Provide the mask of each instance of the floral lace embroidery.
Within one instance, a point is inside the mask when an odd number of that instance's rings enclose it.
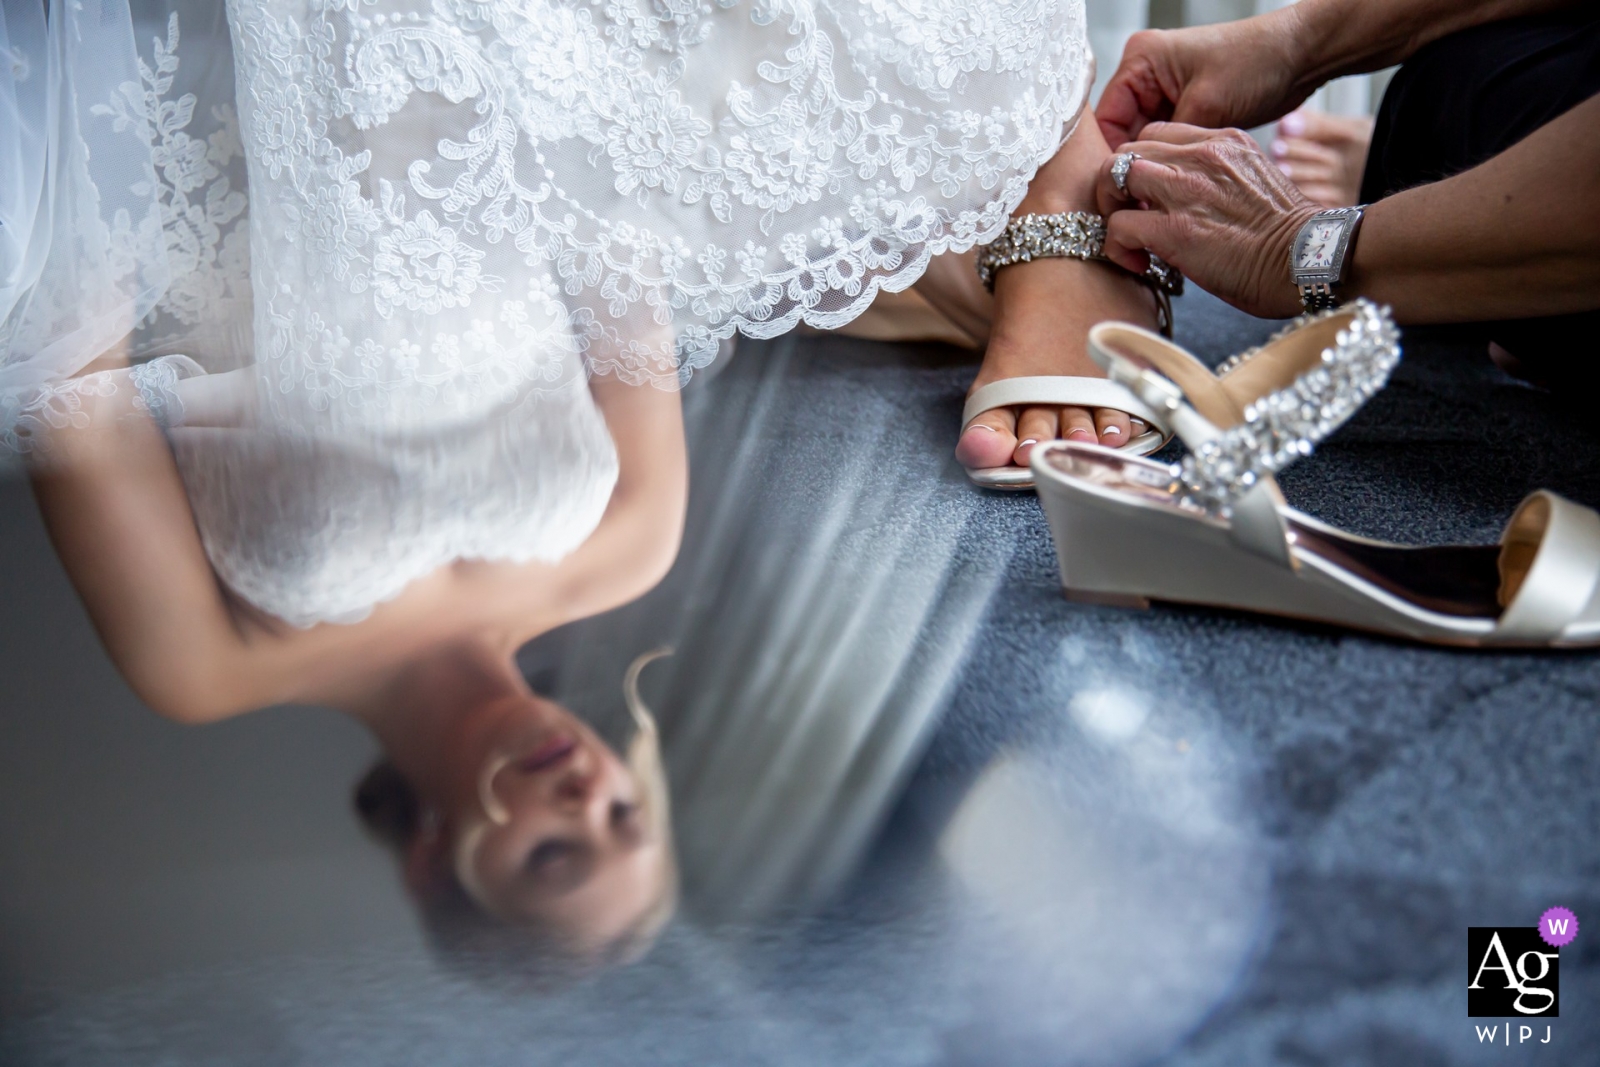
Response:
[[[247,344],[226,352],[229,324],[249,318],[250,287],[246,193],[232,184],[244,177],[243,149],[231,101],[231,64],[224,64],[228,98],[210,108],[212,130],[202,138],[191,133],[199,97],[192,90],[169,100],[179,66],[178,15],[168,17],[166,39],[154,38],[152,59],[134,58],[139,79],[120,82],[105,102],[84,105],[81,126],[61,131],[56,179],[72,207],[59,215],[72,227],[57,229],[49,267],[24,304],[25,311],[0,323],[0,367],[16,374],[0,394],[0,451],[33,452],[47,448],[45,430],[87,426],[86,398],[114,396],[118,380],[108,371],[68,379],[51,376],[51,365],[75,368],[129,333],[127,354],[137,357],[195,343],[215,366],[234,365],[248,358]],[[102,189],[91,160],[96,153],[126,161],[136,156],[130,140],[148,152],[149,167],[119,167],[140,177],[125,189]],[[46,360],[37,355],[65,337],[77,341],[77,350]],[[137,395],[129,400],[137,412],[143,403]]]
[[[594,368],[634,381],[675,379],[707,361],[729,334],[775,335],[803,320],[828,328],[856,316],[881,287],[904,288],[936,252],[967,247],[993,233],[1081,104],[1088,70],[1080,6],[1051,0],[1012,0],[977,6],[939,0],[818,5],[778,0],[637,3],[626,0],[435,0],[425,7],[388,0],[229,0],[244,83],[244,130],[256,176],[257,238],[294,244],[294,255],[271,256],[278,278],[257,280],[268,299],[257,332],[285,396],[309,383],[324,412],[358,408],[406,390],[384,375],[401,358],[429,379],[426,403],[465,410],[503,381],[538,381],[556,353],[577,345]],[[321,285],[338,290],[312,309],[299,296]],[[507,299],[523,306],[515,326],[498,309]],[[407,316],[418,329],[388,328]]]
[[[91,413],[87,409],[94,399],[113,396],[118,392],[114,372],[102,371],[50,383],[27,392],[0,391],[0,444],[5,450],[19,454],[48,452],[50,430],[81,429],[91,426]]]
[[[214,103],[209,110],[210,131],[201,137],[191,132],[199,99],[194,90],[169,99],[180,68],[179,16],[175,11],[168,16],[165,40],[154,38],[152,59],[138,58],[139,82],[124,82],[109,101],[90,108],[92,114],[110,119],[114,132],[130,130],[151,147],[153,174],[134,192],[153,196],[160,209],[169,283],[134,339],[134,351],[162,350],[179,338],[192,340],[195,327],[249,316],[250,299],[248,201],[244,178],[244,154],[238,122],[231,100]],[[219,364],[236,363],[243,354],[206,352]]]
[[[185,378],[206,373],[204,369],[190,357],[179,355],[169,355],[130,368],[129,379],[137,394],[133,399],[133,410],[151,419],[165,430],[184,424],[185,406],[177,388],[178,382]]]

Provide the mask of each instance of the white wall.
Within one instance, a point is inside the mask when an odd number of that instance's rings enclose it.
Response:
[[[1126,41],[1132,34],[1148,25],[1149,13],[1149,0],[1086,0],[1088,26],[1091,45],[1097,60],[1097,76],[1090,100],[1097,101],[1106,84],[1118,65]]]

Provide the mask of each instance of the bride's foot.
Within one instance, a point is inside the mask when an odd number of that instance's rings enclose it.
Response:
[[[1087,333],[1094,324],[1111,319],[1153,327],[1157,320],[1157,298],[1139,279],[1107,263],[1048,257],[1005,267],[995,275],[993,301],[966,301],[986,316],[989,326],[986,354],[972,390],[1007,379],[1038,376],[1104,378],[1087,351]],[[1058,438],[1121,447],[1146,429],[1119,410],[1033,405],[983,411],[962,429],[955,456],[970,471],[1026,465],[1035,445]],[[1016,216],[1094,209],[1096,178],[1110,151],[1091,116],[1079,123],[1058,152],[1035,175]],[[959,286],[943,285],[935,275],[929,284],[959,293]],[[963,283],[986,296],[971,273]],[[963,306],[960,299],[945,299],[941,305]]]
[[[1354,206],[1358,201],[1374,125],[1371,118],[1336,116],[1309,110],[1298,110],[1284,117],[1279,123],[1272,151],[1281,168],[1310,200],[1326,208]]]
[[[1086,338],[1090,328],[1101,321],[1114,320],[1155,327],[1158,309],[1153,293],[1136,278],[1108,264],[1067,259],[1044,259],[1008,267],[997,273],[993,328],[984,360],[971,391],[1003,379],[1035,375],[1105,377],[1087,353]],[[963,430],[956,449],[956,459],[969,470],[1027,464],[1032,449],[1039,443],[1060,438],[1120,448],[1148,427],[1118,410],[1053,407],[998,408],[976,416]]]

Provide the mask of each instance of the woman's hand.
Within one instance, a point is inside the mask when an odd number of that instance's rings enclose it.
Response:
[[[1172,121],[1214,128],[1259,126],[1282,117],[1305,101],[1314,90],[1335,77],[1378,70],[1404,61],[1426,44],[1461,29],[1515,17],[1581,6],[1576,0],[1300,0],[1266,14],[1234,22],[1169,31],[1146,31],[1133,35],[1096,111],[1106,141],[1115,149],[1140,137],[1149,122]]]
[[[1101,97],[1095,114],[1107,142],[1115,149],[1142,136],[1148,123],[1170,121],[1206,127],[1252,127],[1276,120],[1302,103],[1318,85],[1305,83],[1304,29],[1292,7],[1241,21],[1176,30],[1143,31],[1130,38],[1120,64]]]
[[[1154,123],[1144,129],[1144,139],[1124,146],[1123,150],[1138,154],[1127,176],[1127,196],[1118,191],[1111,175],[1111,159],[1102,166],[1096,191],[1100,209],[1107,217],[1106,256],[1131,271],[1143,272],[1151,252],[1181,271],[1191,282],[1246,312],[1264,318],[1285,318],[1301,313],[1301,303],[1288,266],[1293,242],[1303,223],[1319,210],[1246,133],[1236,130],[1209,130],[1173,123]]]

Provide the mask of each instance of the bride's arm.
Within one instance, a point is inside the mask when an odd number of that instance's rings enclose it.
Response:
[[[592,535],[556,569],[557,597],[565,619],[585,618],[633,601],[659,583],[676,559],[682,536],[688,498],[688,463],[680,393],[648,386],[629,386],[608,375],[592,380],[591,389],[616,445],[619,467],[618,479],[603,519]]]
[[[565,623],[596,615],[631,602],[655,587],[671,568],[680,546],[687,504],[688,464],[680,394],[648,386],[628,386],[607,375],[593,379],[590,386],[616,446],[619,475],[603,516],[592,534],[574,551],[558,563],[476,565],[461,571],[457,596],[481,615],[504,620],[520,642]]]
[[[201,545],[181,479],[163,434],[150,418],[115,412],[111,418],[94,417],[87,428],[53,432],[46,461],[34,463],[30,472],[36,499],[58,554],[113,662],[140,698],[158,713],[185,722],[208,721],[251,709],[256,682],[252,660]],[[131,396],[131,384],[118,382],[118,397]]]

